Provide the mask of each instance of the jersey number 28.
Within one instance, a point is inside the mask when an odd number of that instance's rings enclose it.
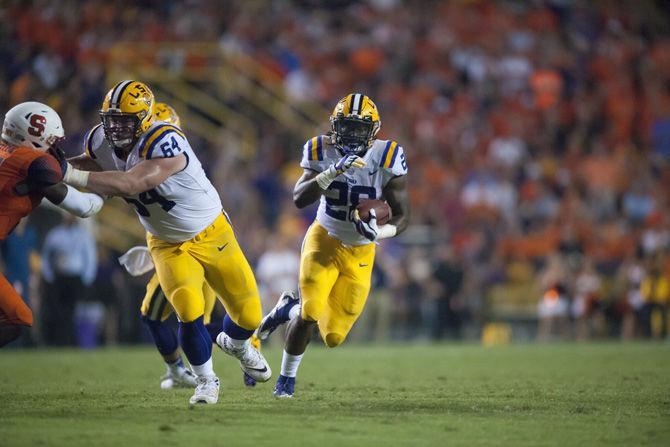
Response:
[[[325,211],[327,215],[335,219],[343,221],[349,220],[349,216],[351,211],[356,208],[360,201],[361,194],[369,199],[376,199],[376,189],[369,186],[355,185],[350,188],[348,184],[343,182],[335,181],[331,183],[328,189],[339,192],[337,197],[326,197],[326,207]],[[336,210],[332,208],[333,206],[342,207],[349,206],[349,210]]]

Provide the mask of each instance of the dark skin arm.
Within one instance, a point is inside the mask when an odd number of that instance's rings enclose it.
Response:
[[[407,186],[407,179],[405,175],[392,178],[387,184],[383,190],[383,196],[391,208],[392,214],[392,218],[388,223],[396,226],[397,230],[396,235],[405,231],[409,224],[411,210]]]
[[[63,183],[59,183],[54,185],[42,188],[41,189],[41,193],[51,202],[56,205],[60,204],[64,199],[67,193],[67,186]]]
[[[302,209],[320,199],[320,196],[325,192],[316,181],[315,178],[318,174],[318,172],[308,169],[304,169],[303,173],[295,185],[293,193],[293,201],[297,208]]]

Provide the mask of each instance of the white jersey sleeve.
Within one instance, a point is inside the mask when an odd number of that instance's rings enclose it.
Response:
[[[93,160],[104,170],[119,170],[113,155],[113,151],[110,147],[105,137],[102,124],[98,124],[89,130],[84,139],[83,144],[84,153]]]
[[[140,143],[141,151],[140,156],[145,159],[170,158],[183,154],[188,158],[188,153],[192,151],[190,145],[183,132],[178,127],[165,123],[151,129],[144,138],[144,141]]]
[[[86,134],[83,141],[83,152],[89,157],[95,160],[98,156],[98,151],[105,141],[104,133],[102,128],[102,124],[98,124],[90,129]]]
[[[305,143],[303,147],[303,153],[300,165],[305,169],[309,169],[317,172],[321,172],[327,169],[331,164],[331,162],[325,160],[324,155],[325,136],[320,135],[312,138]]]
[[[395,141],[391,140],[388,140],[385,145],[379,163],[381,168],[392,177],[406,175],[408,171],[407,164],[403,148]]]

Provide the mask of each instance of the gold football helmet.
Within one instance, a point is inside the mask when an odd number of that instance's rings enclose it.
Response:
[[[337,103],[330,118],[333,142],[337,149],[344,155],[353,154],[361,156],[369,149],[381,126],[381,122],[376,104],[368,96],[360,93],[350,93]]]
[[[155,102],[153,94],[147,85],[139,81],[125,80],[117,84],[107,93],[100,111],[100,115],[106,138],[115,150],[129,151],[141,135],[151,126],[155,119]]]
[[[155,105],[155,121],[162,121],[173,125],[177,127],[181,127],[180,122],[180,118],[175,109],[166,103],[158,102]]]

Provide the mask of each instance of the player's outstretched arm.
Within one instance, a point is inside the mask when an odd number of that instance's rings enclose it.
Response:
[[[405,231],[409,224],[411,210],[407,186],[407,177],[403,175],[392,178],[385,187],[383,191],[383,195],[392,210],[392,217],[387,225],[394,225],[396,228],[396,235]]]
[[[98,213],[104,204],[104,199],[97,194],[81,192],[74,188],[63,183],[60,183],[43,189],[42,192],[49,201],[72,214],[82,218],[86,218],[94,215]]]
[[[126,172],[111,171],[93,172],[83,171],[70,167],[66,171],[63,181],[73,186],[84,187],[98,194],[107,195],[133,196],[156,187],[166,180],[169,176],[183,169],[187,164],[186,156],[177,156],[172,158],[164,158],[147,160],[143,161]]]

